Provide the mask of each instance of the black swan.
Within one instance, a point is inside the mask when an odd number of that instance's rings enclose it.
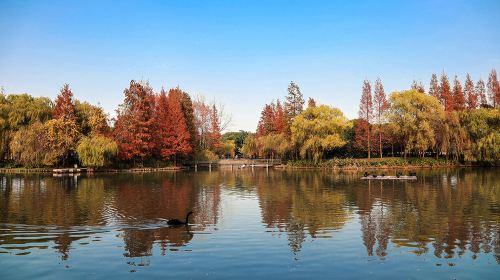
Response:
[[[185,220],[185,222],[181,221],[177,219],[172,219],[167,221],[167,224],[170,225],[186,225],[188,224],[188,220],[190,215],[194,213],[191,211],[187,213]]]

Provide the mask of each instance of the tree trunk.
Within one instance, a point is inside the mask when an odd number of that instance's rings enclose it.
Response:
[[[381,140],[382,142],[381,129],[381,125],[379,128],[379,142],[380,154],[380,158],[383,158],[382,144]]]
[[[370,159],[371,155],[371,140],[370,125],[368,124],[367,134],[368,146],[368,159]]]

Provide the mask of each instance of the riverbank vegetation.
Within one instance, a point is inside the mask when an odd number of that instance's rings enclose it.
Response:
[[[445,165],[449,163],[500,164],[500,84],[495,70],[491,70],[487,83],[479,79],[475,84],[467,73],[463,88],[456,75],[451,86],[447,74],[432,74],[428,90],[419,82],[414,81],[410,89],[393,92],[387,98],[381,78],[372,85],[367,79],[362,84],[358,119],[348,120],[340,109],[324,104],[319,104],[312,98],[305,100],[298,85],[291,81],[284,101],[276,100],[264,106],[255,134],[243,131],[222,133],[231,121],[224,113],[224,107],[216,102],[207,103],[202,96],[194,98],[178,87],[156,92],[145,82],[132,81],[124,91],[124,101],[116,111],[116,118],[110,119],[101,107],[75,99],[69,85],[64,85],[55,101],[26,94],[0,94],[0,165],[8,167],[46,167],[79,164],[94,168],[109,166],[121,168],[146,166],[155,167],[174,165],[195,160],[215,160],[222,157],[279,158],[287,160],[290,166],[314,166]],[[390,157],[383,161],[373,161],[372,157]]]
[[[495,70],[491,70],[486,86],[481,79],[474,85],[471,77],[467,73],[464,89],[456,76],[451,87],[447,75],[443,72],[439,82],[436,74],[432,75],[428,92],[421,82],[414,81],[409,90],[397,91],[386,97],[381,78],[375,81],[373,95],[371,82],[366,79],[363,83],[358,119],[348,121],[339,109],[326,105],[317,105],[315,100],[310,97],[307,107],[303,109],[305,101],[299,87],[295,83],[291,82],[284,102],[277,100],[265,105],[255,134],[246,138],[242,151],[249,157],[277,157],[288,159],[291,166],[310,166],[381,165],[414,164],[406,157],[432,157],[436,160],[418,160],[417,165],[447,165],[451,162],[496,165],[500,164],[500,86]],[[369,160],[373,157],[392,157],[385,164]],[[366,162],[352,159],[367,157]]]

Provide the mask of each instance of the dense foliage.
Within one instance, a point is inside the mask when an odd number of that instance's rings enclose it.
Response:
[[[304,109],[305,99],[297,83],[291,81],[283,102],[278,99],[264,106],[255,133],[243,131],[222,133],[231,121],[224,112],[224,106],[215,102],[207,103],[202,96],[192,97],[178,87],[156,93],[148,83],[132,81],[124,91],[124,102],[118,107],[116,119],[111,120],[101,107],[76,100],[69,85],[65,84],[54,101],[43,97],[34,97],[27,94],[0,94],[0,165],[19,165],[31,167],[48,166],[66,166],[80,163],[89,167],[158,165],[197,160],[216,160],[223,157],[280,158],[289,160],[291,164],[299,162],[320,165],[324,162],[336,162],[340,165],[354,157],[384,156],[417,158],[433,157],[437,161],[471,162],[500,165],[500,86],[496,71],[492,69],[486,83],[480,79],[475,83],[468,73],[463,85],[456,75],[451,84],[446,73],[432,75],[427,93],[422,82],[413,81],[411,89],[394,92],[387,98],[381,79],[377,78],[373,86],[369,80],[363,81],[358,120],[348,120],[339,109],[318,103],[310,96]]]

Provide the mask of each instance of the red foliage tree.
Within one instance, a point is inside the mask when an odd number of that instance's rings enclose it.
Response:
[[[171,89],[168,94],[168,98],[163,89],[157,99],[156,110],[156,121],[157,149],[161,157],[167,160],[174,158],[175,162],[178,156],[185,156],[192,152],[192,148],[190,144],[190,134],[187,127],[185,117],[182,109],[182,105],[181,101],[183,97],[182,92],[176,89]]]
[[[362,94],[360,103],[359,114],[360,119],[363,120],[367,127],[364,130],[364,136],[358,135],[366,139],[367,144],[367,148],[368,158],[372,157],[371,156],[371,122],[373,114],[373,107],[371,89],[371,85],[368,80],[364,80],[362,90]]]
[[[76,113],[75,106],[73,98],[73,94],[67,83],[61,88],[60,92],[55,101],[54,118],[62,118],[66,121],[76,121]]]
[[[377,119],[379,141],[378,139],[379,147],[379,154],[382,159],[382,130],[383,116],[388,107],[388,104],[384,90],[384,87],[379,77],[375,83],[374,96],[374,100],[373,100],[375,115]],[[420,85],[416,85],[415,81],[416,89],[417,91]]]
[[[445,107],[445,111],[453,111],[454,107],[454,102],[449,82],[447,75],[443,72],[441,77],[440,94],[440,100],[444,107]]]
[[[476,93],[474,88],[474,84],[469,74],[467,72],[464,88],[464,93],[466,100],[467,108],[469,109],[473,109],[477,108],[478,104],[478,97]]]
[[[172,89],[181,92],[181,101],[182,109],[185,119],[187,129],[190,135],[190,142],[191,150],[194,151],[197,147],[196,143],[197,141],[196,134],[196,130],[194,114],[194,108],[193,103],[189,94],[183,91],[178,87],[174,89]]]
[[[457,76],[455,76],[454,82],[452,96],[453,94],[453,100],[454,110],[459,111],[461,111],[465,109],[465,99],[462,87],[460,81],[459,81]]]
[[[220,147],[221,135],[220,121],[218,111],[215,105],[215,104],[212,105],[211,116],[211,134],[210,132],[211,147],[212,149],[216,149]]]
[[[489,75],[487,86],[488,88],[488,92],[489,98],[493,107],[495,107],[495,108],[500,106],[500,82],[499,82],[497,77],[497,73],[495,69],[492,69]]]
[[[287,125],[286,114],[284,109],[279,100],[278,99],[274,110],[274,126],[278,134],[283,133],[284,133],[288,130]]]
[[[272,102],[271,104],[265,104],[264,108],[261,113],[261,116],[258,125],[256,135],[258,137],[267,135],[273,133],[275,133],[277,130],[275,126],[275,115],[274,110]]]
[[[147,84],[136,82],[132,80],[129,87],[124,90],[125,98],[124,102],[117,111],[117,118],[115,123],[114,136],[119,148],[119,158],[123,160],[139,160],[144,161],[144,159],[152,155],[155,144],[154,138],[155,128],[155,121],[154,114],[155,108],[154,95],[151,87]]]
[[[316,107],[316,102],[313,98],[309,98],[308,101],[308,106],[309,108],[313,108]]]

